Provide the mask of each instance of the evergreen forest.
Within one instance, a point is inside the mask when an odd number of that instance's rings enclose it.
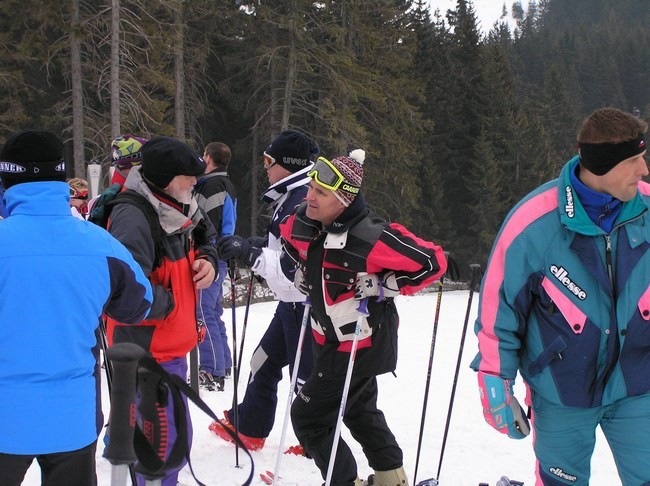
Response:
[[[556,177],[564,163],[575,153],[575,137],[581,121],[594,109],[612,105],[650,120],[650,0],[541,0],[503,4],[503,17],[492,26],[479,26],[472,2],[459,0],[449,12],[430,11],[425,0],[2,0],[0,12],[0,142],[16,129],[50,129],[64,138],[70,176],[86,177],[87,163],[110,164],[110,141],[120,134],[175,136],[201,151],[209,141],[225,141],[234,151],[229,173],[239,192],[238,235],[263,234],[270,212],[259,198],[268,185],[260,155],[277,132],[291,128],[303,131],[315,140],[328,159],[360,147],[367,151],[363,192],[370,207],[388,220],[402,223],[417,235],[443,245],[459,262],[484,264],[504,216],[519,199],[542,182]]]

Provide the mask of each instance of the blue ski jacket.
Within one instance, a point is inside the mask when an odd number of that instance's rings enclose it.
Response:
[[[565,165],[558,179],[542,186],[524,198],[508,215],[495,241],[482,284],[478,318],[475,327],[479,342],[479,352],[471,365],[473,369],[501,376],[505,379],[515,379],[518,370],[532,391],[551,401],[565,406],[587,408],[610,404],[623,397],[639,395],[650,391],[650,218],[648,212],[650,185],[641,182],[635,198],[623,203],[611,232],[607,233],[589,218],[575,192],[570,175],[579,161],[577,155]]]
[[[103,424],[99,380],[97,329],[103,312],[124,322],[137,323],[146,316],[153,298],[150,284],[126,248],[99,226],[74,218],[70,210],[68,185],[64,182],[33,182],[11,186],[5,193],[8,217],[0,222],[0,453],[33,455],[71,451],[87,446],[96,440]]]

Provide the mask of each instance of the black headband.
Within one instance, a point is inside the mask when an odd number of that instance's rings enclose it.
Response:
[[[581,165],[594,174],[600,176],[605,174],[622,161],[640,154],[646,150],[646,144],[645,135],[641,134],[635,139],[629,141],[618,143],[602,143],[598,144],[584,143],[578,143],[579,152]]]

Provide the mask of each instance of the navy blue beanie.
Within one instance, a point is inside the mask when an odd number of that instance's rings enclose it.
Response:
[[[271,143],[264,152],[274,158],[276,163],[293,173],[298,171],[310,165],[314,156],[320,152],[315,142],[299,131],[292,130],[288,130],[280,133]]]

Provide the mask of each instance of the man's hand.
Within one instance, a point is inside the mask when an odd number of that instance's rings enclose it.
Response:
[[[208,260],[204,259],[198,259],[193,262],[192,269],[195,273],[193,277],[193,280],[197,289],[204,289],[209,287],[213,282],[215,278],[216,273],[214,268]]]
[[[505,380],[498,376],[479,371],[478,375],[479,387],[483,409],[484,418],[490,425],[498,431],[507,435],[511,438],[518,439],[522,439],[530,433],[530,428],[529,423],[524,411],[517,400],[512,393],[512,386],[515,380]]]
[[[251,244],[248,239],[242,237],[237,235],[230,235],[220,239],[217,244],[217,249],[220,260],[227,260],[236,259],[241,262],[250,267],[254,264],[256,259],[261,254],[261,249]],[[258,241],[257,236],[254,240]]]
[[[376,274],[358,273],[355,285],[355,293],[354,300],[361,300],[370,297],[377,296],[379,301],[383,300],[387,297],[394,297],[400,294],[395,278],[394,272],[388,272],[383,276]]]

